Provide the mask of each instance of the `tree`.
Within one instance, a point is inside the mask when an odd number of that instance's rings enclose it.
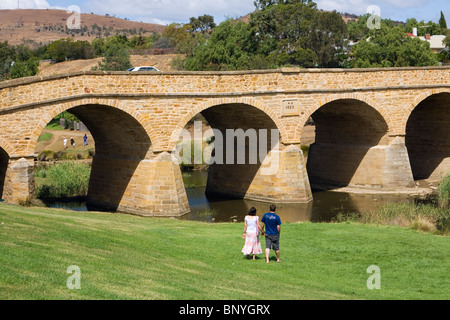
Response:
[[[231,20],[227,20],[219,25],[212,31],[211,36],[208,41],[198,46],[194,50],[194,56],[186,58],[185,65],[186,70],[209,70],[213,71],[253,69],[263,67],[266,62],[262,57],[257,55],[257,46],[255,40],[254,32],[249,25],[243,22]]]
[[[33,76],[37,74],[38,72],[39,60],[38,60],[34,58],[31,58],[26,61],[16,61],[11,68],[10,73],[10,78],[13,79],[22,77]]]
[[[412,33],[413,28],[417,28],[418,36],[425,36],[426,34],[435,35],[440,35],[442,31],[440,25],[432,21],[427,21],[429,22],[422,21],[418,22],[415,18],[411,18],[406,20],[405,28],[405,32]]]
[[[130,60],[130,56],[128,51],[128,47],[124,46],[119,39],[112,38],[107,41],[105,45],[105,50],[103,59],[99,63],[97,67],[93,67],[93,70],[112,71],[125,71],[132,67]]]
[[[69,38],[67,39],[62,39],[55,41],[47,46],[47,53],[56,63],[68,60],[85,59],[90,59],[94,57],[96,51],[94,47],[87,41],[74,41]]]
[[[333,12],[326,12],[316,11],[315,18],[311,21],[310,41],[307,46],[312,50],[313,50],[317,57],[317,64],[321,67],[338,67],[340,62],[339,59],[339,53],[343,51],[345,43],[344,39],[347,39],[347,26],[339,13]]]
[[[357,42],[361,40],[363,38],[368,34],[369,30],[367,23],[368,19],[372,16],[370,14],[366,14],[358,17],[358,19],[349,21],[347,25],[348,35],[348,39]]]
[[[442,11],[441,10],[440,15],[439,24],[442,30],[443,30],[447,29],[447,25],[445,17]]]
[[[90,59],[94,58],[95,52],[95,51],[91,44],[87,41],[76,41],[71,44],[71,48],[72,52],[69,56],[73,59]]]
[[[61,39],[56,41],[55,41],[47,46],[47,52],[53,61],[54,60],[56,63],[66,61],[69,57],[71,53],[71,49],[70,42],[73,40],[69,39]]]
[[[446,34],[445,32],[446,38],[444,40],[444,44],[448,47],[450,47],[450,30],[446,30]]]
[[[14,47],[10,46],[7,41],[3,42],[0,42],[0,80],[4,80],[8,78],[11,67],[14,60],[14,58],[15,52]]]
[[[191,27],[193,32],[194,31],[199,31],[202,33],[206,33],[208,29],[209,30],[213,29],[216,25],[212,16],[208,15],[204,14],[206,15],[200,16],[197,18],[191,17],[190,20],[189,24]]]
[[[306,4],[314,2],[311,0],[257,0],[253,2],[255,3],[254,4],[257,9],[262,10],[268,7],[273,5],[284,4],[292,4],[299,3]]]
[[[437,56],[430,50],[429,43],[416,38],[412,38],[406,35],[403,28],[399,26],[392,28],[389,27],[382,22],[380,30],[371,30],[368,35],[353,47],[354,67],[358,68],[381,67],[427,66],[433,66],[438,64]]]
[[[308,1],[293,0],[287,1],[260,1],[254,4],[261,8],[250,15],[250,24],[255,31],[256,39],[258,43],[260,53],[268,57],[270,63],[278,65],[293,65],[305,67],[314,67],[318,62],[318,58],[311,43],[312,23],[318,11],[315,3]]]
[[[195,47],[200,45],[206,41],[206,35],[192,32],[192,28],[190,24],[181,24],[173,23],[165,28],[163,32],[163,37],[165,37],[169,40],[172,47],[175,47],[175,52],[177,53],[184,54],[188,56],[192,56],[194,52]]]

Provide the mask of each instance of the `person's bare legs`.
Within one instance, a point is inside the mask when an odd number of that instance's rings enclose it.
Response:
[[[270,249],[268,248],[265,249],[266,262],[269,263],[269,259]]]
[[[281,262],[280,255],[280,253],[278,249],[275,253],[276,253],[277,261],[277,262]]]

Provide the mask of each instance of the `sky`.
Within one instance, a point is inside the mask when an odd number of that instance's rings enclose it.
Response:
[[[57,8],[64,9],[74,5],[79,7],[82,13],[108,14],[121,18],[127,18],[131,20],[167,25],[173,22],[182,23],[188,23],[190,17],[196,17],[206,14],[213,16],[217,24],[228,18],[238,18],[254,11],[254,0],[134,0],[129,1],[125,0],[0,0],[0,9],[24,9],[32,8],[37,9]],[[404,21],[408,18],[415,18],[419,21],[424,20],[438,22],[441,9],[450,25],[450,0],[315,0],[319,9],[350,13],[359,15],[367,13],[369,8],[378,8],[380,15],[383,19],[390,19],[398,21]],[[369,13],[377,12],[370,9]]]

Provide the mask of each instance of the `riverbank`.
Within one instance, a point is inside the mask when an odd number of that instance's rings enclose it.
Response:
[[[0,210],[0,299],[200,299],[272,300],[281,299],[450,299],[448,269],[450,262],[450,239],[395,226],[364,225],[356,223],[284,223],[282,227],[281,244],[282,263],[266,263],[262,257],[254,261],[245,259],[241,252],[243,223],[222,223],[212,224],[172,219],[148,218],[99,212],[76,212],[44,208],[26,208],[1,203]],[[69,290],[66,285],[69,277],[67,270],[72,265],[79,266],[81,274],[81,290]],[[367,281],[371,275],[366,270],[373,265],[379,266],[381,289],[368,290]],[[266,287],[278,288],[268,296]]]

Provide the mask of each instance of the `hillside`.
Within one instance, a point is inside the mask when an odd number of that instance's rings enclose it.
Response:
[[[106,37],[117,33],[124,34],[128,36],[141,33],[143,34],[162,31],[165,26],[162,25],[131,21],[113,17],[82,13],[81,16],[81,29],[76,31],[68,29],[66,25],[68,19],[72,14],[62,10],[53,10],[22,9],[18,10],[0,10],[0,41],[8,40],[8,43],[14,45],[23,43],[34,44],[45,44],[63,38],[72,37],[76,40],[86,40],[90,41],[98,37]]]
[[[92,69],[92,67],[97,66],[102,59],[101,57],[97,58],[85,60],[79,60],[69,61],[58,63],[53,64],[48,61],[43,61],[40,63],[38,75],[46,76],[47,75],[51,75],[81,71],[88,71]],[[169,71],[173,70],[171,66],[171,61],[178,55],[174,54],[168,54],[164,55],[131,55],[130,58],[131,64],[134,66],[153,66],[157,67],[160,71]]]

